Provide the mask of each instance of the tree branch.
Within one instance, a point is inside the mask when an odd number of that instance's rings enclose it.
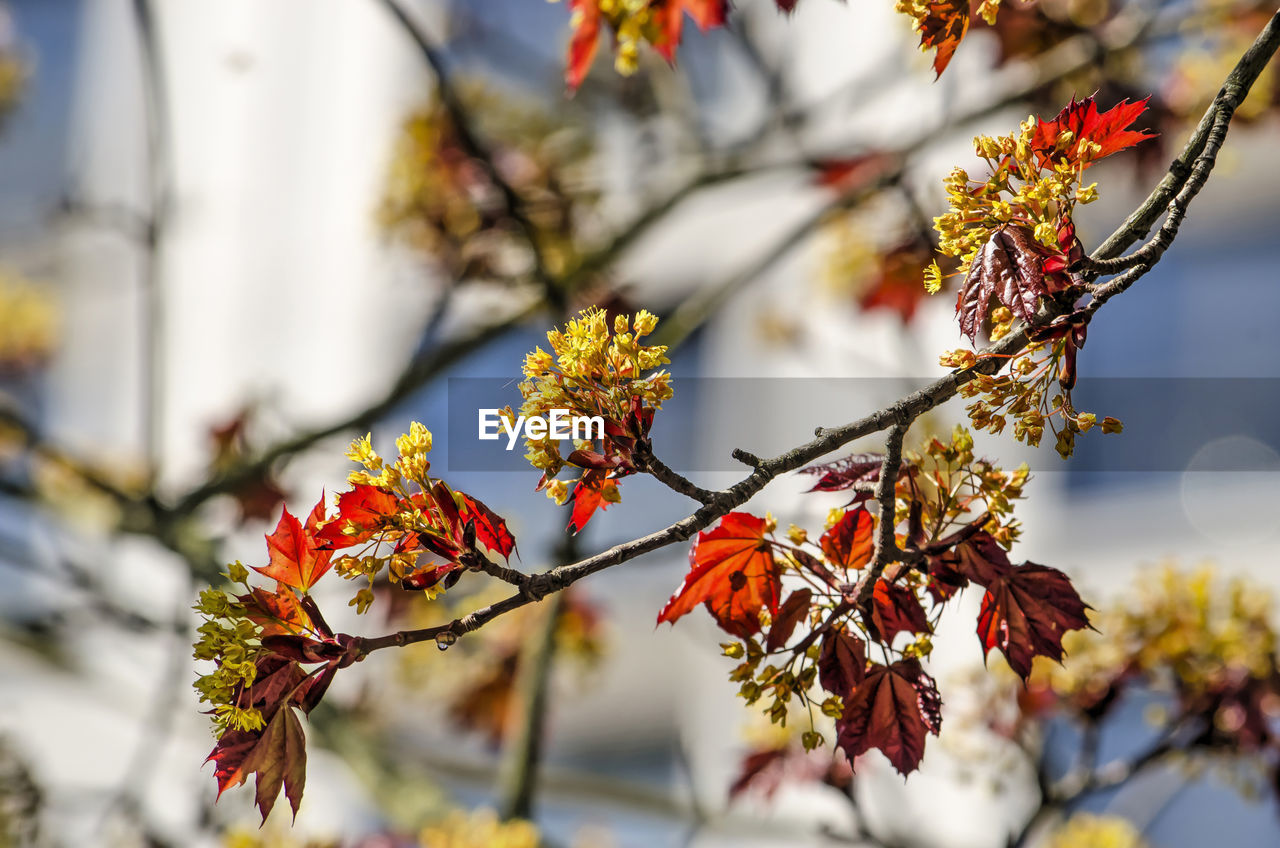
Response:
[[[897,466],[901,463],[901,441],[912,420],[947,401],[977,374],[993,374],[1028,344],[1030,332],[1070,312],[1068,308],[1050,308],[1036,327],[1023,327],[989,348],[973,367],[958,370],[862,419],[831,429],[819,428],[814,439],[772,459],[761,460],[741,450],[733,455],[754,468],[748,476],[730,488],[711,494],[710,500],[696,512],[660,530],[619,545],[575,563],[562,565],[531,577],[529,589],[446,624],[359,640],[355,652],[361,656],[388,647],[401,646],[444,636],[456,638],[473,631],[494,618],[595,573],[675,543],[685,541],[754,496],[778,476],[800,468],[861,437],[890,429],[887,446],[891,455],[897,442]],[[1209,126],[1189,174],[1174,189],[1172,216],[1178,220],[1169,226],[1168,240],[1172,239],[1189,203],[1202,187],[1214,165],[1232,114],[1280,43],[1280,12],[1276,13],[1229,77],[1206,120]],[[1168,244],[1153,253],[1148,265],[1136,267],[1096,291],[1086,311],[1091,316],[1106,300],[1129,287],[1158,261]],[[886,471],[894,469],[887,454],[876,493],[883,509],[890,492]],[[1125,246],[1129,232],[1138,230],[1128,221],[1104,243]],[[893,557],[896,546],[890,536],[891,548],[878,538],[876,558]],[[1130,220],[1164,193],[1167,177]],[[892,532],[891,518],[882,518],[881,533]],[[1093,254],[1105,260],[1111,247]],[[1199,129],[1187,147],[1194,148]]]

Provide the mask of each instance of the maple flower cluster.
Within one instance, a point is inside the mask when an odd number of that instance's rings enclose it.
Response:
[[[212,706],[215,730],[218,735],[228,729],[255,730],[263,727],[263,716],[256,707],[237,704],[237,695],[252,685],[256,677],[256,660],[260,645],[261,627],[247,617],[246,607],[224,591],[210,588],[203,590],[194,609],[206,620],[199,627],[193,655],[195,659],[215,662],[215,670],[199,677],[193,685],[202,701]],[[248,571],[240,562],[229,565],[229,580],[243,584],[248,578]]]
[[[684,16],[688,13],[702,31],[723,25],[729,9],[728,0],[568,0],[573,35],[570,41],[565,81],[572,92],[581,84],[595,58],[602,24],[612,32],[615,48],[615,70],[624,75],[634,73],[638,67],[640,44],[648,43],[669,62],[675,62],[675,52],[680,42]]]
[[[569,321],[564,330],[551,330],[547,335],[550,353],[539,346],[525,357],[520,388],[523,400],[519,413],[527,418],[537,416],[550,417],[553,410],[565,410],[574,415],[603,418],[606,426],[603,439],[575,439],[573,451],[566,457],[561,454],[561,443],[550,435],[526,437],[526,459],[544,473],[538,487],[559,503],[565,503],[572,493],[577,501],[589,488],[602,502],[617,502],[616,479],[637,470],[635,452],[646,447],[653,414],[674,394],[668,371],[649,371],[668,362],[665,346],[642,344],[641,339],[656,330],[658,317],[643,309],[632,318],[619,314],[610,321],[605,311],[593,306]],[[569,482],[553,479],[566,465],[585,470],[572,488]],[[499,414],[513,427],[517,415],[508,407]],[[576,517],[578,530],[590,518],[590,513]]]
[[[1087,339],[1087,319],[1070,313],[1045,326],[1037,326],[1045,300],[1067,310],[1085,290],[1071,270],[1084,256],[1072,218],[1075,207],[1097,198],[1096,183],[1084,184],[1084,172],[1098,160],[1147,139],[1148,133],[1126,129],[1145,110],[1145,101],[1121,104],[1100,113],[1092,97],[1072,102],[1049,122],[1032,116],[1014,133],[1000,137],[977,136],[973,145],[991,172],[986,182],[975,183],[964,169],[955,168],[945,181],[951,210],[935,219],[941,253],[959,258],[965,282],[956,301],[961,332],[975,341],[986,325],[994,342],[1011,332],[1017,320],[1032,328],[1028,344],[1004,376],[977,375],[962,387],[962,396],[977,399],[967,407],[973,426],[998,434],[1012,419],[1015,438],[1038,446],[1047,425],[1057,436],[1056,450],[1065,458],[1073,453],[1075,437],[1099,423],[1093,414],[1076,412],[1070,396],[1076,381],[1077,355]],[[942,355],[941,365],[956,368],[972,367],[981,356],[960,348]],[[935,265],[926,276],[926,288],[936,292],[943,276]],[[1107,417],[1100,428],[1105,432],[1120,432],[1120,422]]]

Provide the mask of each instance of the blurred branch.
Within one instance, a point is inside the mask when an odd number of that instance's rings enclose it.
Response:
[[[142,393],[143,415],[143,442],[150,472],[154,477],[158,472],[163,434],[164,406],[165,329],[166,325],[164,293],[159,271],[160,259],[159,255],[171,210],[172,155],[169,130],[168,87],[157,36],[152,0],[133,0],[132,6],[142,62],[147,134],[146,177],[151,203],[144,232],[141,276],[143,313],[141,317],[143,345],[142,354],[145,370]]]
[[[469,111],[461,102],[439,49],[424,28],[414,21],[397,0],[377,0],[396,21],[413,42],[434,73],[440,100],[449,116],[460,145],[466,154],[477,163],[502,197],[505,212],[518,227],[529,247],[534,264],[534,276],[542,288],[546,300],[559,313],[564,311],[568,293],[546,266],[538,228],[525,212],[523,200],[497,168],[492,151],[476,132]]]
[[[504,759],[500,773],[497,804],[499,815],[505,819],[517,818],[532,819],[541,761],[548,695],[556,648],[555,636],[566,597],[563,592],[548,599],[532,638],[525,642],[518,661],[516,706],[520,710],[517,723],[504,750]],[[553,554],[558,559],[574,559],[578,554],[577,536],[566,535]]]

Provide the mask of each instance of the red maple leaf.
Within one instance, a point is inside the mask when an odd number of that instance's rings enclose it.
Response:
[[[1004,654],[1011,668],[1025,681],[1029,677],[1034,656],[1046,656],[1060,662],[1063,655],[1062,638],[1067,631],[1088,628],[1087,608],[1065,574],[1055,569],[1031,563],[1026,563],[1000,574],[987,587],[978,618],[978,635],[985,653],[996,647]]]
[[[497,551],[507,560],[516,549],[515,538],[508,528],[505,521],[482,502],[464,493],[458,493],[462,502],[460,511],[463,522],[473,521],[477,539],[491,550]]]
[[[610,497],[616,500],[617,481],[601,477],[592,478],[589,471],[575,485],[572,495],[573,505],[570,522],[566,528],[575,534],[581,531],[596,512],[605,510],[613,500],[606,497],[606,493],[613,493]]]
[[[659,33],[653,44],[655,49],[670,63],[674,63],[676,47],[680,44],[684,13],[688,14],[703,32],[723,25],[728,11],[728,0],[665,0],[665,2],[650,3],[650,8]]]
[[[905,776],[917,768],[923,756],[927,732],[937,735],[941,725],[940,700],[935,683],[915,659],[904,659],[887,666],[876,664],[869,669],[863,681],[846,701],[845,713],[838,725],[839,732],[838,743],[851,760],[874,747],[881,750],[899,772]]]
[[[946,598],[972,581],[984,586],[989,586],[1013,567],[1005,551],[990,533],[979,530],[955,541],[953,547],[937,555],[930,556],[928,562],[928,573]]]
[[[937,0],[928,4],[926,13],[917,18],[917,26],[921,39],[920,44],[922,49],[936,48],[933,65],[936,80],[948,65],[960,43],[966,35],[970,20],[970,0]]]
[[[389,527],[388,520],[399,511],[399,497],[392,492],[377,486],[356,484],[351,490],[341,493],[338,498],[338,514],[327,522],[315,535],[327,548],[345,548],[365,543]]]
[[[961,331],[974,341],[992,309],[992,299],[1009,308],[1015,316],[1029,323],[1034,320],[1040,297],[1053,293],[1061,282],[1057,276],[1046,276],[1043,265],[1045,251],[1035,240],[1033,234],[1026,227],[1010,225],[997,230],[980,250],[972,263],[967,277],[959,293],[956,306]]]
[[[270,559],[266,567],[252,567],[259,573],[305,592],[330,569],[332,551],[322,548],[316,537],[319,525],[326,519],[323,494],[304,525],[285,508],[274,532],[266,537]]]
[[[568,8],[575,23],[568,48],[565,76],[566,85],[570,93],[578,89],[594,61],[598,49],[600,24],[600,11],[595,0],[569,0]]]
[[[874,545],[874,519],[863,506],[845,513],[837,523],[825,532],[820,539],[820,546],[829,563],[846,571],[862,569],[871,561]]]
[[[701,532],[690,553],[691,568],[682,585],[659,613],[658,622],[674,622],[703,602],[723,630],[746,639],[760,630],[759,613],[763,608],[777,614],[780,591],[780,568],[773,554],[771,542],[765,538],[766,521],[741,511],[727,514],[713,530]]]
[[[248,594],[237,597],[237,601],[245,606],[245,616],[263,628],[261,636],[286,635],[299,635],[316,632],[311,618],[303,608],[295,592],[286,585],[278,584],[276,590],[272,592],[260,587],[251,587]]]
[[[1149,98],[1130,103],[1126,98],[1106,112],[1099,112],[1093,95],[1079,101],[1073,100],[1054,119],[1047,121],[1038,118],[1031,148],[1038,158],[1040,167],[1044,168],[1056,161],[1073,161],[1077,156],[1078,144],[1081,139],[1086,139],[1101,146],[1101,151],[1093,156],[1086,165],[1154,137],[1155,133],[1127,129],[1146,109]],[[1070,142],[1059,149],[1058,144],[1060,134],[1068,131],[1073,134]]]
[[[215,762],[215,774],[219,787],[219,795],[228,788],[242,784],[252,774],[256,779],[256,802],[264,822],[271,811],[282,787],[296,816],[305,785],[306,750],[305,739],[299,718],[292,707],[286,706],[276,711],[263,730],[254,732],[230,731],[223,736],[208,759]]]

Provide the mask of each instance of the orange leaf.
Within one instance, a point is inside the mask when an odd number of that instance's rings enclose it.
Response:
[[[594,61],[599,45],[600,13],[595,0],[570,0],[569,7],[573,23],[573,33],[569,43],[565,77],[567,87],[571,93],[578,89]]]
[[[874,547],[874,521],[869,512],[862,507],[845,512],[838,523],[825,532],[820,539],[820,545],[829,563],[846,571],[862,569],[871,561]]]
[[[572,495],[573,505],[571,519],[566,529],[575,534],[579,533],[598,510],[606,510],[609,504],[616,501],[617,484],[614,480],[601,478],[593,484],[585,475],[575,486]]]
[[[246,617],[263,628],[262,636],[283,635],[296,635],[315,632],[315,628],[310,617],[302,607],[296,594],[286,585],[277,584],[276,592],[271,592],[261,587],[251,587],[249,594],[237,597],[238,601],[245,606]]]
[[[916,14],[916,27],[921,37],[920,45],[922,50],[936,48],[933,66],[936,78],[942,74],[966,34],[970,21],[970,0],[937,0],[920,8]]]
[[[365,543],[387,527],[387,519],[399,511],[399,498],[393,493],[377,486],[357,484],[350,490],[340,494],[338,500],[338,514],[330,520],[315,534],[315,538],[323,543],[326,548],[345,548]]]
[[[1079,141],[1085,139],[1099,145],[1102,150],[1093,156],[1088,164],[1154,137],[1154,133],[1127,129],[1146,109],[1149,98],[1131,103],[1126,99],[1104,112],[1099,112],[1093,95],[1079,101],[1073,99],[1051,122],[1038,119],[1032,146],[1042,168],[1055,161],[1070,161],[1076,159]],[[1073,134],[1072,140],[1061,149],[1057,148],[1059,136],[1068,131]]]
[[[305,526],[285,508],[275,531],[266,537],[271,561],[265,568],[253,567],[259,573],[305,592],[330,568],[331,551],[321,549],[315,536],[319,524],[324,521],[324,495],[313,510]]]
[[[690,553],[691,568],[682,585],[659,613],[658,622],[674,622],[701,603],[705,604],[721,628],[745,639],[760,630],[759,612],[766,608],[772,613],[777,614],[780,590],[780,568],[773,555],[771,542],[765,538],[766,520],[745,513],[735,512],[725,516],[716,528],[700,533]]]

